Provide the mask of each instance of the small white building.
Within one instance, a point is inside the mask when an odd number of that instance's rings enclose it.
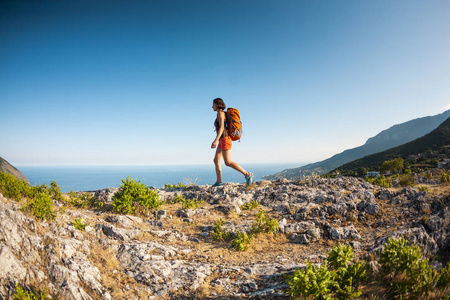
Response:
[[[368,173],[367,171],[366,177],[377,177],[377,179],[380,175],[380,172],[374,171],[369,171]]]

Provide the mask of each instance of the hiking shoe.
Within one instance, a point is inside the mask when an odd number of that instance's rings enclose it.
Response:
[[[219,183],[217,182],[213,184],[212,187],[224,186],[223,185],[223,183],[221,182]]]
[[[246,181],[246,185],[249,186],[254,182],[254,173],[249,173],[249,175],[245,177]]]

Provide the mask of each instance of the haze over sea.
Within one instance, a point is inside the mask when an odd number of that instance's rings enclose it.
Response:
[[[18,166],[19,170],[26,176],[32,185],[40,184],[45,184],[49,185],[51,181],[56,181],[62,192],[79,191],[89,191],[121,186],[122,180],[130,176],[131,179],[137,179],[148,186],[158,188],[164,187],[165,184],[174,184],[179,182],[188,183],[193,183],[199,185],[213,184],[216,180],[214,166],[212,163],[207,165],[164,165],[142,166],[29,166]],[[255,174],[255,181],[261,181],[263,176],[273,174],[288,168],[301,165],[303,164],[241,164],[245,169]],[[223,182],[244,183],[244,177],[238,172],[223,165]]]

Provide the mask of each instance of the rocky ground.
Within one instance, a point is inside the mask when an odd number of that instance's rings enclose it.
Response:
[[[416,188],[383,189],[369,184],[360,179],[339,177],[334,179],[311,178],[300,181],[279,180],[258,182],[254,187],[248,188],[241,184],[227,184],[222,187],[201,186],[173,189],[158,189],[160,196],[168,203],[180,194],[189,199],[201,199],[205,202],[197,209],[182,209],[181,204],[166,204],[149,216],[118,215],[106,210],[79,210],[54,201],[59,213],[54,221],[38,222],[20,211],[21,204],[0,195],[0,299],[10,299],[16,283],[48,290],[48,294],[59,299],[177,299],[181,298],[212,299],[245,298],[277,299],[288,298],[284,292],[287,286],[283,276],[305,266],[306,260],[315,263],[323,262],[329,250],[340,242],[349,243],[354,248],[357,257],[369,260],[372,268],[377,268],[376,254],[389,237],[405,236],[408,240],[417,244],[427,256],[438,256],[442,262],[435,262],[436,267],[450,259],[450,252],[450,187],[436,182],[421,182],[429,191],[420,191]],[[236,251],[229,242],[214,239],[212,233],[214,222],[221,217],[228,231],[250,231],[259,209],[264,210],[265,216],[278,220],[279,230],[276,234],[260,233],[254,237],[248,250],[243,252]],[[384,291],[367,284],[361,298],[381,299]],[[106,189],[92,192],[101,201],[110,204],[116,189]],[[243,210],[241,206],[254,200],[262,204],[254,210]],[[83,230],[77,230],[71,223],[76,219],[82,219],[88,226]]]

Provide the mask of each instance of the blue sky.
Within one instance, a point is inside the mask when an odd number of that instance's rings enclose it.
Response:
[[[244,131],[242,142],[233,144],[232,158],[239,163],[292,163],[292,167],[325,159],[344,150],[364,144],[367,139],[392,126],[415,118],[443,113],[450,105],[450,1],[366,1],[206,0],[180,1],[162,0],[122,1],[69,0],[65,1],[0,1],[0,155],[14,165],[36,165],[211,164],[214,153],[210,146],[214,138],[212,100],[221,96],[227,105],[240,108]]]

